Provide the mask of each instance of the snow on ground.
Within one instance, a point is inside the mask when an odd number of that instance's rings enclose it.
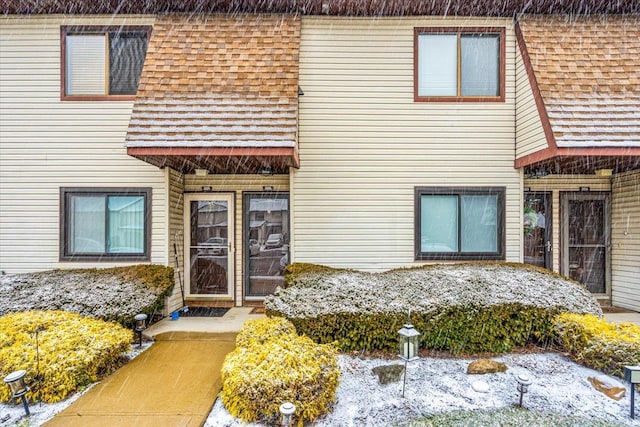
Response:
[[[30,415],[27,419],[21,400],[17,399],[15,404],[4,404],[0,403],[0,426],[5,427],[19,425],[22,427],[35,426],[40,426],[63,410],[98,383],[94,383],[81,390],[74,394],[65,400],[60,402],[50,404],[44,403],[33,403],[29,404]],[[137,344],[133,344],[130,349],[125,355],[131,360],[146,350],[153,344],[153,340],[149,342],[143,342],[142,348],[139,348]],[[0,386],[5,386],[1,383]]]
[[[519,396],[515,377],[520,374],[526,374],[534,381],[524,399],[524,406],[530,410],[551,412],[626,424],[630,426],[640,426],[640,412],[636,404],[636,421],[629,417],[629,390],[621,401],[616,401],[595,390],[586,379],[603,374],[581,366],[558,354],[553,353],[533,354],[511,354],[493,358],[506,364],[510,368],[504,373],[477,375],[466,375],[466,369],[471,360],[435,358],[423,358],[409,363],[405,399],[402,395],[402,382],[385,385],[380,385],[376,376],[370,370],[376,366],[400,362],[399,360],[365,359],[342,355],[338,357],[342,376],[337,395],[337,401],[332,412],[312,425],[315,427],[379,426],[400,424],[431,414],[460,410],[487,410],[509,407],[517,404]],[[206,427],[256,427],[261,425],[253,423],[246,424],[230,416],[218,399],[205,424]],[[490,389],[488,393],[475,392],[470,385],[479,379],[489,384]]]

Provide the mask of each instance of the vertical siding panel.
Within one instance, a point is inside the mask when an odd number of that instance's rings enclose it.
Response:
[[[166,309],[166,315],[182,306],[182,292],[179,280],[180,279],[184,287],[184,250],[183,246],[184,238],[184,222],[183,218],[184,210],[184,201],[183,197],[184,189],[184,175],[172,169],[167,168],[168,188],[168,202],[167,206],[168,214],[168,238],[169,246],[168,251],[169,255],[169,265],[175,269],[176,280],[173,292],[168,298],[165,305]],[[176,265],[176,257],[174,251],[174,243],[178,254],[178,265]]]
[[[612,305],[640,312],[640,171],[613,176],[612,193],[612,281],[615,285],[612,290]]]
[[[92,25],[151,24],[154,19],[146,17],[116,17],[112,16],[80,17],[54,15],[25,17],[8,16],[0,17],[0,44],[2,51],[0,66],[0,168],[0,269],[9,274],[59,268],[95,267],[96,263],[59,262],[59,187],[152,187],[152,234],[151,263],[167,264],[168,256],[165,174],[159,169],[127,155],[123,144],[132,107],[132,102],[60,102],[60,26],[72,24]],[[97,265],[103,267],[124,264],[105,262]]]
[[[522,56],[518,47],[516,49],[516,158],[520,158],[547,148],[547,143],[542,124],[537,108]]]
[[[301,168],[292,173],[294,255],[296,261],[321,263],[339,267],[379,270],[414,264],[414,186],[506,186],[506,258],[511,261],[521,261],[521,172],[514,169],[515,125],[515,38],[512,20],[487,18],[362,18],[302,17],[300,64],[300,85],[305,94],[299,98],[299,143]],[[413,42],[414,26],[493,26],[506,28],[506,101],[501,103],[418,103],[413,101]]]

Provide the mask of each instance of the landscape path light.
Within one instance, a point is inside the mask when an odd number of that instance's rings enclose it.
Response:
[[[518,382],[517,389],[520,394],[519,399],[519,406],[522,407],[523,403],[523,398],[524,394],[528,392],[528,388],[532,383],[531,379],[525,374],[519,374],[516,378],[517,384]]]
[[[624,366],[624,376],[625,380],[631,384],[630,401],[630,415],[632,419],[635,419],[635,388],[640,382],[640,366]]]
[[[281,424],[283,427],[287,427],[291,425],[293,416],[294,412],[295,414],[296,406],[290,402],[286,402],[281,404],[279,408],[281,415]]]
[[[399,357],[405,361],[405,368],[402,393],[403,398],[406,384],[407,372],[407,366],[408,362],[418,359],[419,340],[418,338],[420,334],[412,325],[410,319],[410,311],[409,311],[407,323],[398,332]]]
[[[21,398],[22,402],[26,415],[30,415],[29,407],[25,396],[30,390],[26,384],[24,378],[26,374],[26,370],[19,370],[11,373],[4,378],[4,382],[7,383],[11,390],[13,398]]]
[[[147,315],[143,313],[139,314],[138,314],[134,317],[135,323],[135,330],[139,335],[139,346],[141,349],[142,345],[142,333],[147,327],[146,323],[147,319]]]

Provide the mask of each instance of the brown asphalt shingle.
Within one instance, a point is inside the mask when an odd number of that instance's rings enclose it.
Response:
[[[597,147],[640,146],[640,15],[629,16],[594,16],[586,17],[554,16],[527,16],[520,19],[519,23],[534,72],[558,147]]]
[[[298,90],[298,63],[300,32],[300,22],[296,17],[275,15],[201,16],[171,15],[158,18],[154,26],[127,135],[126,147],[161,146],[234,147],[294,147],[296,141]]]

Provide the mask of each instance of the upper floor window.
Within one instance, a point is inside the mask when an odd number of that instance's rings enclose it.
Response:
[[[126,188],[102,189],[80,188],[61,188],[61,260],[71,261],[92,260],[104,261],[123,260],[139,260],[144,261],[149,259],[151,224],[151,188]]]
[[[149,27],[61,27],[62,74],[62,100],[132,100],[137,91],[146,53],[149,36]]]
[[[415,187],[415,256],[417,260],[504,260],[504,246],[505,224],[504,216],[505,204],[505,187]]]
[[[504,76],[505,32],[504,28],[415,28],[414,43],[415,56],[414,61],[414,100],[419,101],[504,101]]]

